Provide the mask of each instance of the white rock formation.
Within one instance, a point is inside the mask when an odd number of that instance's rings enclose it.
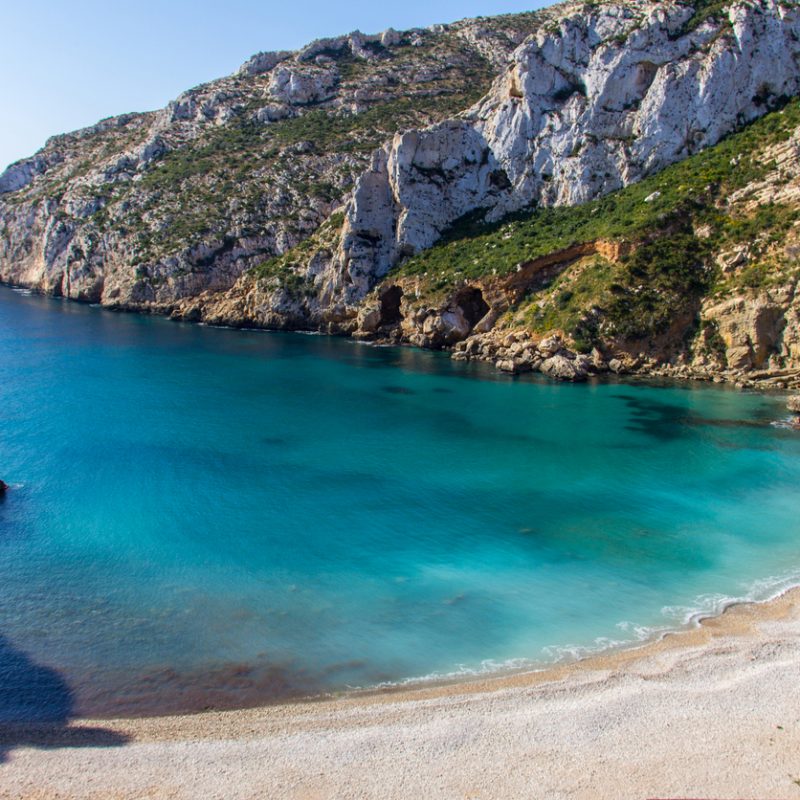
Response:
[[[359,181],[349,205],[340,252],[328,280],[328,293],[340,286],[345,302],[354,303],[404,255],[429,247],[461,215],[482,208],[490,220],[528,205],[578,204],[636,181],[713,144],[740,125],[762,115],[772,101],[800,92],[800,7],[775,0],[732,3],[723,22],[707,22],[689,33],[681,32],[693,9],[678,3],[629,2],[604,4],[565,17],[556,28],[543,27],[517,49],[488,96],[461,119],[396,136]]]

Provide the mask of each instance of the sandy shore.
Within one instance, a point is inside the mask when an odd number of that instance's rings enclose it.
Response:
[[[0,798],[228,798],[669,798],[800,798],[800,590],[794,590],[766,604],[737,606],[689,631],[674,634],[639,649],[615,653],[547,671],[451,685],[241,711],[136,720],[77,721],[66,731],[0,728]]]

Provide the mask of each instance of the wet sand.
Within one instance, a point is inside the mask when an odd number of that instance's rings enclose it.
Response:
[[[355,798],[596,798],[677,797],[800,798],[800,590],[793,590],[768,603],[738,605],[692,629],[632,650],[620,651],[544,671],[238,711],[128,720],[75,720],[66,730],[0,725],[0,798]]]

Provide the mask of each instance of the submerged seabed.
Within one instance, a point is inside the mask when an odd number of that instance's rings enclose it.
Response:
[[[542,664],[645,638],[738,599],[762,599],[800,580],[800,435],[770,424],[784,417],[781,399],[701,385],[555,384],[540,378],[510,379],[481,366],[454,363],[444,354],[365,346],[329,337],[209,329],[1,291],[0,296],[0,476],[13,486],[0,511],[0,719],[155,713],[239,706],[417,678]]]

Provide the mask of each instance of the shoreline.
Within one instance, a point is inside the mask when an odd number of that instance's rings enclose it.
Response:
[[[208,720],[231,716],[260,716],[272,712],[291,713],[328,704],[341,705],[407,701],[473,694],[511,688],[524,688],[557,682],[585,672],[615,669],[668,650],[704,645],[721,636],[741,635],[759,621],[779,619],[792,607],[796,606],[800,616],[800,585],[794,584],[763,600],[733,600],[725,604],[718,613],[697,611],[682,627],[656,632],[640,642],[629,642],[611,646],[591,655],[543,666],[491,671],[474,675],[413,678],[405,681],[369,687],[358,687],[328,694],[316,695],[267,704],[236,709],[214,710],[136,717],[78,717],[75,721],[82,725],[119,727],[126,732],[135,730],[146,735],[162,728],[172,730],[173,723],[180,722],[190,728],[194,722],[203,723]]]
[[[78,720],[36,745],[9,742],[9,726],[0,726],[0,746],[5,742],[8,761],[0,766],[0,798],[191,797],[488,797],[739,796],[800,797],[800,593],[796,586],[768,601],[735,603],[688,629],[662,635],[654,641],[539,671],[344,695],[340,697],[239,710],[136,719]],[[115,744],[82,742],[80,732],[101,729],[118,740]]]
[[[789,368],[731,371],[710,366],[701,370],[684,366],[678,367],[652,359],[644,353],[638,358],[627,358],[628,362],[619,371],[606,368],[597,371],[591,371],[580,377],[529,369],[527,365],[508,367],[498,365],[511,363],[498,354],[496,342],[485,354],[464,357],[463,349],[471,339],[514,336],[521,332],[509,329],[493,330],[484,335],[471,335],[449,347],[435,347],[421,346],[405,339],[395,340],[377,337],[363,337],[351,332],[298,327],[268,327],[244,320],[239,324],[231,320],[225,322],[172,315],[172,307],[116,305],[54,295],[34,287],[0,281],[0,287],[16,293],[118,313],[161,318],[171,322],[224,330],[308,335],[329,336],[373,347],[415,348],[421,351],[446,353],[455,361],[482,363],[496,374],[511,377],[533,374],[559,382],[584,381],[588,379],[665,380],[683,384],[699,383],[721,385],[730,389],[780,394],[793,393],[800,389],[800,368]],[[578,355],[566,348],[560,351],[574,358]]]

